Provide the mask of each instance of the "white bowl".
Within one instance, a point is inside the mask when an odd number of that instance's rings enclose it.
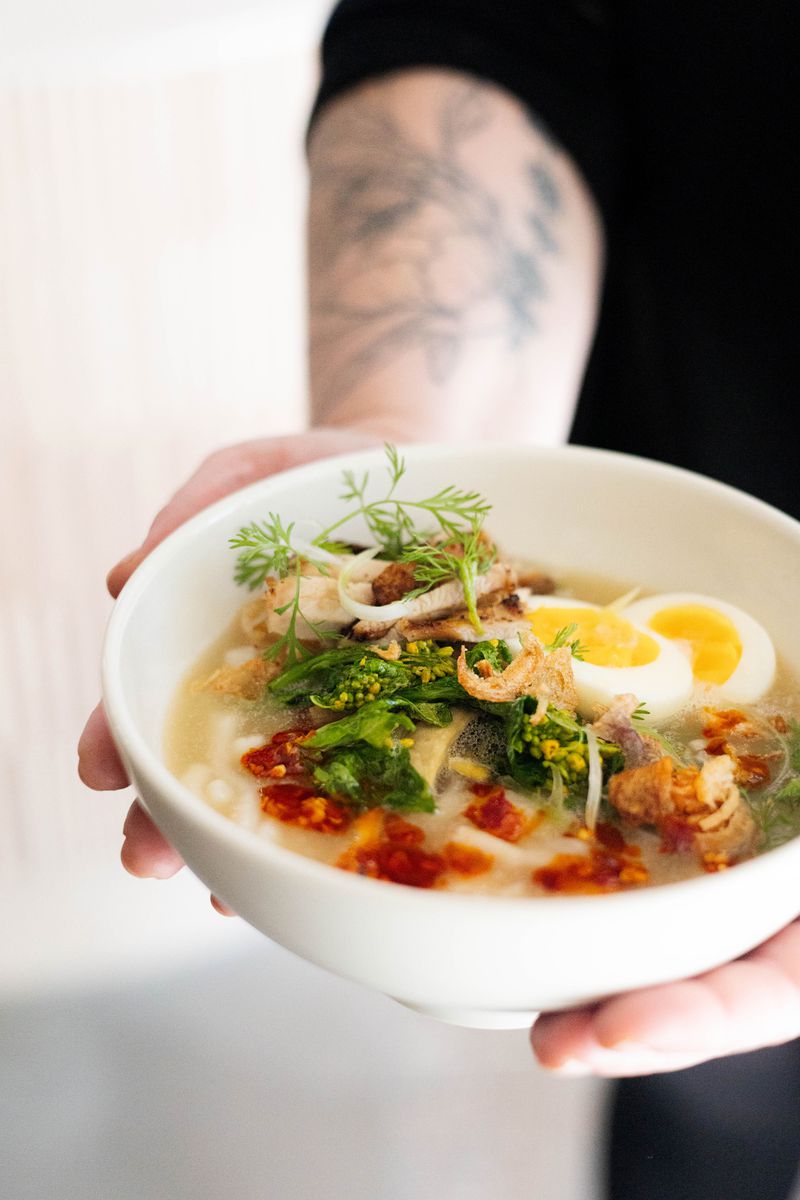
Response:
[[[240,526],[274,511],[286,518],[330,521],[338,509],[342,466],[381,470],[382,453],[372,451],[303,466],[246,488],[201,513],[158,547],[126,584],[109,623],[103,665],[105,705],[117,745],[146,809],[200,879],[245,920],[292,951],[336,973],[371,986],[418,1010],[455,1022],[496,1028],[526,1025],[535,1012],[582,1004],[610,994],[695,974],[742,954],[777,931],[800,913],[800,839],[721,874],[643,890],[604,896],[513,899],[416,890],[350,874],[268,843],[218,814],[177,781],[164,766],[162,747],[165,712],[181,676],[230,619],[245,594],[232,583],[233,556],[226,542]],[[477,488],[494,503],[489,525],[507,551],[527,555],[553,571],[579,568],[664,591],[702,591],[734,602],[763,622],[789,666],[800,679],[796,597],[800,555],[800,524],[755,499],[691,473],[623,455],[578,448],[425,446],[407,449],[406,496],[453,483]]]

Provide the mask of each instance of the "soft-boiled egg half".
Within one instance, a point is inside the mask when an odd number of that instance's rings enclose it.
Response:
[[[775,650],[769,636],[760,624],[746,613],[729,603],[709,596],[691,593],[672,593],[643,598],[624,608],[624,616],[632,622],[683,647],[690,659],[695,680],[709,689],[715,699],[736,703],[751,703],[759,699],[772,685],[776,668]]]
[[[630,607],[623,615],[612,607],[603,607],[580,600],[555,596],[532,596],[526,614],[535,635],[546,645],[552,643],[561,629],[571,625],[577,626],[568,641],[580,643],[581,658],[573,658],[572,663],[580,714],[586,718],[595,717],[597,708],[608,705],[616,694],[633,693],[647,709],[649,722],[665,721],[688,702],[693,689],[693,677],[689,657],[680,647],[657,631],[644,629],[629,619]]]

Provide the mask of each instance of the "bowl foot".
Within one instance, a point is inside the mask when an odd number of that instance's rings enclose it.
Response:
[[[398,1003],[413,1011],[445,1023],[476,1029],[507,1030],[529,1028],[539,1013],[534,1010],[496,1010],[449,1007],[439,1008],[414,1004],[403,1000],[397,1000]]]

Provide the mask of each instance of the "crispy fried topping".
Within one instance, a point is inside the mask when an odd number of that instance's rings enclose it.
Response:
[[[571,651],[565,647],[546,655],[540,641],[529,630],[521,635],[523,650],[502,672],[485,674],[485,668],[477,674],[469,668],[466,659],[466,647],[462,646],[457,665],[457,677],[464,690],[477,699],[495,702],[509,702],[526,695],[539,697],[541,713],[537,710],[533,723],[541,719],[548,704],[573,712],[577,709],[577,697],[571,663]]]
[[[214,671],[200,686],[201,690],[208,690],[249,700],[257,700],[263,695],[265,687],[281,670],[274,662],[267,661],[259,655],[238,666],[224,666]]]

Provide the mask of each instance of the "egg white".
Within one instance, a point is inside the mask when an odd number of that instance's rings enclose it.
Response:
[[[776,667],[776,656],[773,644],[765,629],[750,615],[730,603],[707,595],[680,592],[652,596],[636,601],[624,609],[623,615],[652,636],[657,636],[648,626],[649,620],[663,609],[684,605],[698,605],[714,610],[727,617],[735,627],[742,647],[741,658],[736,668],[724,683],[716,685],[704,684],[711,700],[744,704],[755,702],[767,692],[774,682]]]
[[[593,719],[598,708],[608,706],[616,695],[633,693],[649,712],[647,722],[653,724],[664,722],[686,705],[691,696],[694,682],[688,657],[677,645],[632,619],[627,608],[621,615],[641,633],[654,641],[660,649],[657,657],[647,664],[628,667],[606,667],[572,658],[572,667],[579,703],[578,711],[584,718]],[[532,612],[541,607],[588,608],[599,610],[602,606],[566,596],[532,596],[527,609]]]

